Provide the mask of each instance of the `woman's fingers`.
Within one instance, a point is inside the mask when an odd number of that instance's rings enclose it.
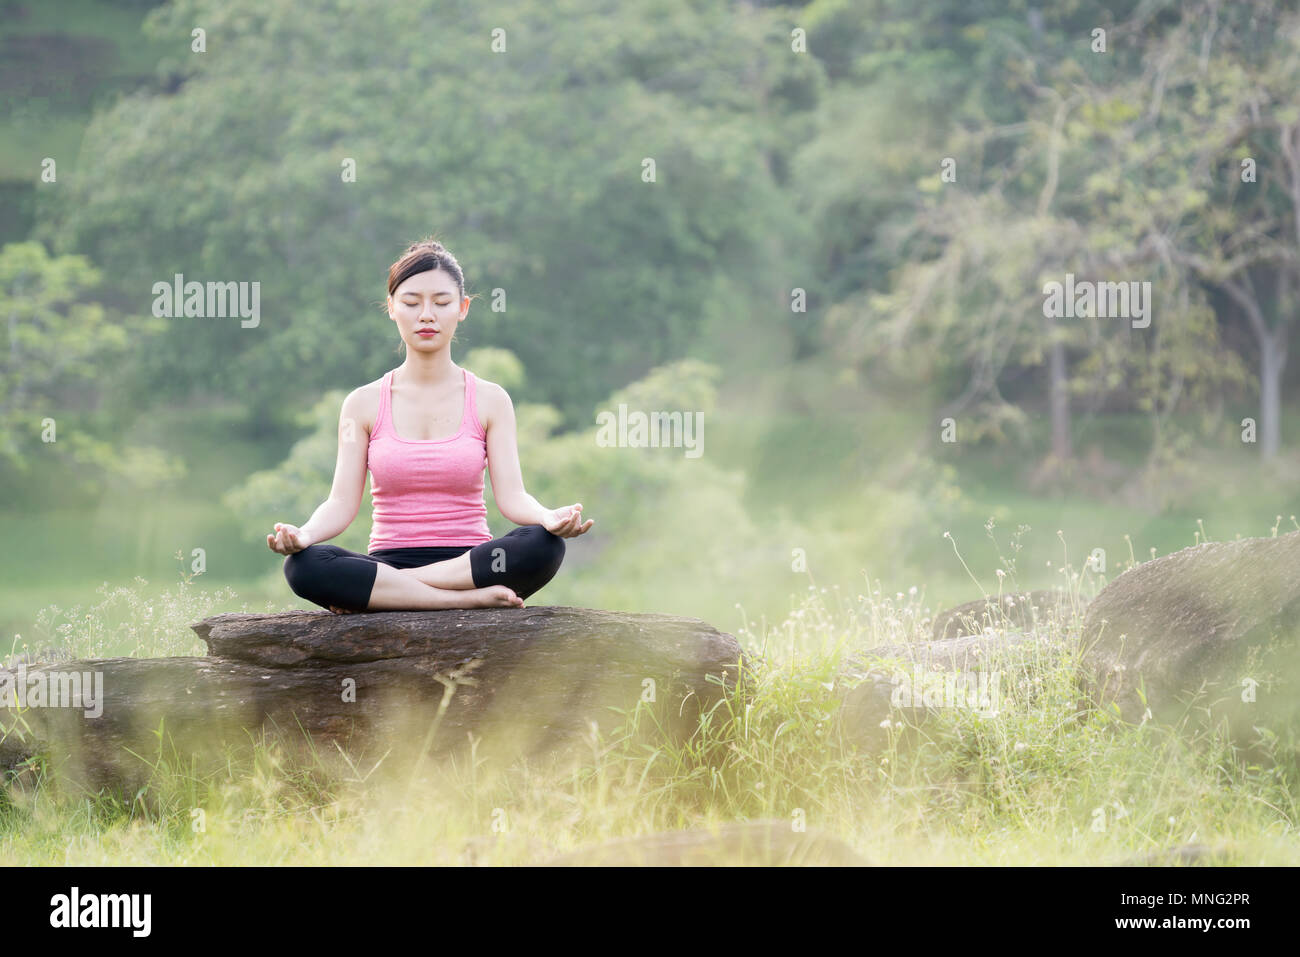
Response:
[[[562,517],[559,523],[551,532],[559,537],[574,537],[583,533],[589,528],[594,520],[588,520],[584,525],[580,502],[575,504],[555,510],[555,515]]]
[[[553,511],[558,520],[558,522],[554,528],[549,530],[554,534],[561,537],[565,536],[566,532],[571,526],[573,519],[572,506],[567,506]]]
[[[578,524],[582,521],[580,514],[575,514],[555,530],[554,534],[560,537],[575,537],[584,533],[594,524],[594,519],[589,519],[584,523]]]
[[[275,523],[275,533],[268,535],[268,545],[275,552],[286,555],[292,554],[294,551],[303,550],[298,542],[295,533],[289,530],[294,527],[281,523]]]
[[[268,547],[279,554],[290,555],[305,548],[300,538],[300,530],[295,526],[277,522],[274,526],[274,532],[267,535]]]
[[[286,555],[303,550],[303,546],[299,540],[297,527],[284,523],[276,523],[275,528],[273,550]]]

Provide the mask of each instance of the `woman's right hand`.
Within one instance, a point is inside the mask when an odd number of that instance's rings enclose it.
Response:
[[[311,538],[296,526],[284,523],[275,523],[275,533],[267,535],[268,547],[279,554],[289,555],[305,549],[312,544]]]

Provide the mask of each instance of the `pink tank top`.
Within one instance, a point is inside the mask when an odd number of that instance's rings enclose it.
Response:
[[[449,438],[430,440],[408,440],[397,435],[391,421],[391,383],[394,369],[382,378],[380,402],[368,444],[368,467],[371,475],[372,527],[368,550],[422,546],[475,545],[491,540],[484,500],[484,470],[487,463],[485,431],[478,419],[475,400],[476,378],[469,370],[464,370],[464,410],[459,430]]]

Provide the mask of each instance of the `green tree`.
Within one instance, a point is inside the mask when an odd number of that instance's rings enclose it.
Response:
[[[881,228],[898,254],[885,290],[848,297],[830,313],[837,340],[858,363],[907,356],[906,375],[945,382],[965,378],[964,387],[941,408],[942,415],[964,414],[967,438],[1025,432],[1028,405],[1046,406],[1050,423],[1050,452],[1044,462],[1049,474],[1068,467],[1074,456],[1072,420],[1075,402],[1083,401],[1092,412],[1110,399],[1146,410],[1152,423],[1151,465],[1165,465],[1184,443],[1169,424],[1173,411],[1210,402],[1220,387],[1240,379],[1240,365],[1223,359],[1210,308],[1183,270],[1134,259],[1142,234],[1129,213],[1105,202],[1104,185],[1123,182],[1132,152],[1113,131],[1127,127],[1137,112],[1129,86],[1142,67],[1141,45],[1162,37],[1168,23],[1133,19],[1109,35],[1129,42],[1102,50],[1090,44],[1089,12],[1081,7],[1055,31],[1032,19],[1026,26],[983,22],[970,29],[1005,57],[982,62],[999,75],[1017,107],[981,117],[968,129],[957,122],[946,143],[934,146],[912,191],[908,218],[894,217]],[[1181,305],[1161,310],[1158,324],[1142,331],[1119,319],[1049,317],[1044,307],[1045,283],[1064,280],[1068,272],[1081,281],[1150,281],[1157,302]],[[1026,393],[1022,370],[1043,369],[1039,400]],[[940,157],[953,157],[957,176],[942,180]],[[974,74],[971,84],[987,90],[988,78]]]
[[[53,456],[61,465],[74,467],[86,481],[96,471],[119,476],[146,486],[182,474],[180,463],[158,450],[98,437],[118,434],[111,428],[96,430],[87,422],[91,404],[86,398],[102,394],[96,382],[111,381],[112,371],[129,349],[158,329],[151,321],[131,322],[106,309],[96,298],[103,274],[83,255],[50,256],[41,242],[10,243],[0,249],[0,315],[3,319],[7,345],[0,363],[0,461],[7,467],[25,473],[43,456]]]
[[[1113,133],[1123,152],[1122,174],[1107,182],[1106,208],[1140,241],[1132,256],[1185,271],[1191,280],[1216,293],[1225,326],[1235,317],[1248,329],[1257,350],[1260,455],[1266,460],[1276,457],[1281,445],[1282,390],[1291,332],[1300,304],[1300,114],[1294,95],[1300,87],[1300,14],[1295,3],[1252,0],[1226,5],[1209,1],[1181,5],[1179,23],[1160,38],[1150,54],[1154,67],[1123,90],[1126,98],[1145,107],[1131,122]]]
[[[798,145],[767,117],[785,111],[784,93],[818,70],[814,58],[792,56],[776,11],[735,12],[723,4],[564,2],[543,7],[522,0],[490,7],[460,2],[401,4],[323,0],[306,16],[294,0],[178,0],[150,15],[151,34],[178,50],[159,70],[179,78],[175,95],[139,93],[96,118],[86,133],[80,174],[41,216],[60,245],[89,252],[142,309],[157,281],[259,281],[263,319],[255,329],[230,320],[176,320],[156,348],[138,358],[139,402],[157,389],[170,396],[200,388],[247,397],[250,415],[268,418],[327,388],[374,378],[392,363],[395,334],[381,312],[386,268],[408,241],[435,232],[467,266],[470,293],[484,292],[458,337],[473,345],[515,350],[530,372],[529,397],[556,406],[574,426],[601,395],[686,352],[706,329],[716,349],[774,342],[789,331],[774,303],[783,278],[772,274],[794,217],[772,179],[780,156]],[[206,52],[189,52],[194,26],[206,30]]]

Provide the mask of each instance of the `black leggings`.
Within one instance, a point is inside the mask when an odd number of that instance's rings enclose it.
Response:
[[[395,568],[413,568],[449,559],[469,551],[472,579],[476,588],[499,584],[509,587],[521,598],[527,598],[548,583],[558,571],[565,553],[564,540],[539,525],[517,527],[505,535],[477,545],[438,546],[379,549],[366,555],[329,544],[314,544],[286,557],[283,568],[286,579],[295,594],[322,607],[336,606],[351,611],[364,611],[368,604],[381,561]]]

